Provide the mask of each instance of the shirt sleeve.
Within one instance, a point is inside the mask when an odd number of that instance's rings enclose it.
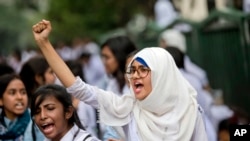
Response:
[[[72,94],[72,95],[85,103],[94,107],[94,108],[98,108],[99,106],[97,98],[96,89],[98,89],[97,87],[89,85],[84,82],[79,78],[81,77],[76,77],[76,80],[73,85],[67,88],[66,88],[68,93]]]

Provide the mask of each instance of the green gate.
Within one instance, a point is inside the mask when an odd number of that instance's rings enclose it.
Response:
[[[194,23],[181,19],[174,22],[169,28],[180,23],[185,23],[191,25],[192,31],[188,33],[185,33],[187,40],[187,53],[193,61],[206,70],[210,84],[212,88],[219,89],[223,90],[224,97],[226,104],[232,105],[236,105],[242,107],[250,113],[250,39],[249,34],[250,16],[241,12],[233,10],[223,11],[225,12],[215,11],[212,12],[207,19],[200,23]]]

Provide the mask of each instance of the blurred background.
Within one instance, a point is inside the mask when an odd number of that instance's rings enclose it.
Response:
[[[197,64],[206,71],[214,98],[219,101],[231,106],[241,107],[245,113],[250,113],[250,37],[249,33],[250,15],[250,0],[149,0],[101,0],[21,0],[0,0],[0,62],[8,61],[10,58],[19,53],[19,60],[25,61],[30,51],[37,50],[31,31],[32,25],[43,19],[47,19],[51,21],[53,27],[53,31],[50,38],[55,47],[72,46],[77,43],[78,39],[90,40],[100,45],[107,39],[113,36],[120,35],[128,35],[139,48],[154,46],[159,46],[159,37],[162,32],[167,29],[177,29],[183,33],[186,39],[187,53],[192,61]]]

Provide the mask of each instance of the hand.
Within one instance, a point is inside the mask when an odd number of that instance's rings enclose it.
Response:
[[[48,37],[52,29],[50,22],[51,21],[43,20],[38,23],[34,25],[33,26],[32,28],[34,37],[37,42],[39,43],[43,41],[47,41],[48,39]]]

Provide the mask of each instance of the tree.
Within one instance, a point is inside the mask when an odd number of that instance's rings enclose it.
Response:
[[[140,0],[134,1],[122,0],[116,1],[118,0],[77,0],[73,1],[69,0],[51,0],[50,3],[50,9],[48,13],[48,19],[52,22],[53,26],[52,40],[56,41],[58,40],[71,41],[73,37],[78,36],[83,36],[96,37],[106,32],[116,28],[125,26],[134,14],[138,12],[145,13],[150,13],[148,9],[149,5],[155,0]],[[149,4],[144,5],[148,2]]]

